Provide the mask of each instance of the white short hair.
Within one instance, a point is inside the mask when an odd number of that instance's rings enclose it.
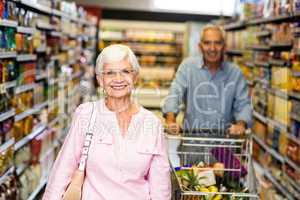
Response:
[[[134,70],[138,72],[140,68],[137,58],[133,52],[128,46],[120,44],[113,44],[104,48],[98,56],[96,62],[96,74],[101,74],[102,69],[103,71],[103,66],[105,63],[116,62],[124,60],[126,57]]]

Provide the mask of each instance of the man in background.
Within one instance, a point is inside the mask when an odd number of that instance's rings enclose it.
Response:
[[[204,129],[209,130],[229,130],[229,134],[240,135],[244,133],[247,127],[251,127],[252,115],[252,108],[248,90],[247,83],[239,67],[232,63],[224,60],[225,44],[225,35],[223,29],[216,25],[206,25],[201,31],[199,47],[201,51],[202,55],[187,58],[180,64],[175,79],[172,83],[169,94],[163,107],[163,111],[166,121],[167,129],[170,133],[177,134],[180,132],[181,126],[176,123],[176,117],[180,110],[180,106],[184,104],[184,120],[181,128],[189,133],[194,130],[200,130]]]

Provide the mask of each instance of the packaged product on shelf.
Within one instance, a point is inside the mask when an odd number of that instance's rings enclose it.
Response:
[[[12,168],[13,162],[13,142],[9,147],[2,151],[0,155],[0,173],[1,177],[11,166]]]
[[[274,107],[274,112],[273,119],[289,127],[290,125],[290,118],[289,114],[291,110],[291,101],[278,96],[275,96]]]
[[[23,134],[24,121],[21,120],[19,121],[14,122],[13,132],[13,136],[16,142],[22,139],[24,135]]]
[[[255,134],[260,137],[263,141],[265,141],[267,134],[267,125],[263,123],[258,120],[254,120],[253,129],[254,134]]]
[[[291,118],[291,134],[296,138],[300,139],[300,119],[299,115],[300,111],[300,102],[297,100],[292,100]]]
[[[19,83],[20,85],[25,84],[29,84],[34,83],[35,79],[36,71],[36,62],[23,62],[18,64],[20,65],[18,66],[19,70]]]
[[[14,51],[16,48],[15,33],[15,29],[13,28],[7,28],[5,29],[5,33],[7,36],[7,49],[10,51]]]
[[[40,75],[46,73],[47,73],[46,68],[46,59],[44,55],[40,54],[37,57],[36,71],[36,75]]]
[[[299,165],[300,163],[300,145],[290,140],[288,145],[287,148],[286,154],[292,161],[296,163],[296,165]]]
[[[286,91],[291,91],[292,89],[292,76],[291,71],[289,68],[285,67],[281,67],[273,66],[272,69],[272,87],[275,88],[280,89]]]
[[[294,137],[295,135],[295,138],[300,139],[300,122],[296,120],[291,119],[291,133]]]
[[[7,72],[8,76],[7,74],[8,78],[7,81],[11,81],[16,80],[18,74],[17,73],[16,65],[14,61],[13,60],[9,60],[7,63],[6,68],[7,68]]]
[[[34,103],[35,105],[43,103],[47,100],[46,96],[45,85],[46,84],[45,81],[40,81],[36,83],[36,85],[34,95]]]
[[[10,118],[5,120],[1,122],[0,123],[0,144],[3,144],[13,137],[13,127],[14,121],[13,123],[13,118]]]
[[[27,144],[14,153],[14,162],[17,167],[26,166],[30,165],[31,159],[30,145],[29,143]]]
[[[33,129],[34,121],[32,114],[31,116],[26,117],[24,120],[24,130],[23,134],[26,135],[30,134],[31,133]]]
[[[1,60],[2,72],[2,83],[4,83],[10,81],[10,79],[13,80],[13,77],[10,77],[9,69],[8,64],[8,62],[6,58],[5,60]],[[11,67],[10,68],[11,70]]]
[[[33,52],[33,37],[31,35],[20,33],[16,33],[16,48],[17,52],[27,54],[32,54]]]
[[[17,94],[13,97],[16,99],[14,100],[16,108],[16,113],[18,114],[25,111],[25,110],[29,109],[33,107],[33,91],[28,91],[26,92],[22,92],[21,94]]]
[[[11,172],[8,176],[4,177],[2,183],[1,181],[0,190],[0,199],[11,200],[19,200],[20,197],[19,196],[17,179],[15,175]]]
[[[278,150],[280,151],[278,151],[281,155],[285,155],[288,145],[289,139],[288,140],[288,136],[287,134],[289,133],[283,132],[282,131],[279,137],[279,141]]]
[[[10,108],[11,103],[9,97],[10,96],[6,93],[1,94],[0,92],[0,98],[1,96],[0,101],[0,114],[7,112]]]
[[[42,32],[43,31],[36,30],[33,35],[33,46],[35,50],[39,50],[41,48],[45,48],[45,50],[47,45],[46,42],[46,33]]]

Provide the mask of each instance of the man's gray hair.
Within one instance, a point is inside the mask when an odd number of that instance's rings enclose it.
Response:
[[[204,34],[207,30],[216,30],[220,32],[222,37],[222,40],[225,44],[225,32],[223,28],[221,26],[213,24],[208,24],[204,26],[201,31],[200,36],[200,41],[202,41]]]
[[[129,59],[128,60],[134,70],[138,72],[140,68],[137,58],[133,52],[128,46],[120,44],[112,44],[114,45],[110,45],[104,48],[98,56],[96,62],[96,74],[100,75],[103,69],[103,65],[106,63],[116,62],[121,61],[125,59]]]

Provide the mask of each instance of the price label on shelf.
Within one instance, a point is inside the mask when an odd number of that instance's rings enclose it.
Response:
[[[0,94],[4,94],[6,91],[5,84],[0,84]]]

